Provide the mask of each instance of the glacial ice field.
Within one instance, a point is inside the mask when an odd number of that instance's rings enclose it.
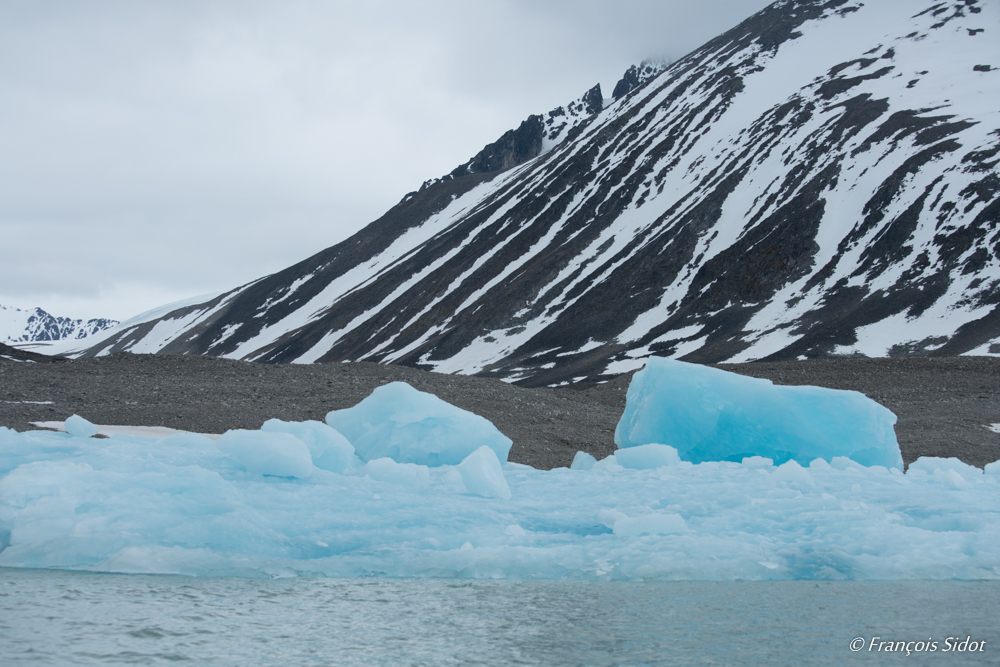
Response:
[[[386,384],[353,408],[331,412],[326,423],[267,421],[259,431],[230,431],[215,441],[191,433],[156,439],[122,435],[96,440],[94,426],[77,415],[66,420],[67,433],[0,429],[0,566],[262,578],[290,576],[366,577],[436,577],[581,580],[1000,579],[1000,461],[979,469],[953,459],[921,458],[903,473],[891,412],[855,392],[787,387],[680,362],[654,359],[633,380],[616,437],[618,451],[602,461],[578,452],[571,468],[543,471],[506,461],[511,442],[488,421],[402,383]]]

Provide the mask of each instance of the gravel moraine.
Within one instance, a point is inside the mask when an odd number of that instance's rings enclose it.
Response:
[[[60,361],[0,345],[0,425],[22,431],[34,428],[29,422],[62,420],[75,413],[97,424],[159,426],[205,433],[221,433],[234,428],[255,429],[271,417],[287,420],[323,419],[328,411],[353,406],[380,385],[399,380],[485,417],[514,441],[509,460],[541,468],[567,466],[578,449],[602,458],[614,452],[613,433],[623,409],[630,373],[604,384],[572,388],[524,388],[493,379],[431,373],[413,368],[364,362],[303,365],[268,365],[208,357],[119,354],[101,358]],[[724,369],[789,385],[808,384],[863,392],[899,415],[896,432],[906,464],[921,456],[954,456],[979,467],[1000,458],[1000,435],[988,427],[1000,422],[1000,359],[984,357],[840,359],[719,365]]]

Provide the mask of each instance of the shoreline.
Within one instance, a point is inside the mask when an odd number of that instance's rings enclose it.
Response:
[[[152,426],[207,433],[221,433],[231,428],[256,429],[270,417],[291,421],[323,420],[328,411],[352,406],[383,384],[400,380],[486,418],[514,442],[508,460],[542,469],[569,465],[578,449],[602,459],[615,451],[614,430],[624,406],[631,373],[624,374],[605,384],[558,388],[524,388],[489,378],[433,373],[413,368],[364,362],[299,365],[269,365],[209,357],[119,354],[101,358],[52,361],[51,357],[24,352],[23,362],[0,356],[0,425],[19,431],[34,430],[30,422],[58,421],[76,413],[97,424]],[[911,357],[880,359],[857,358],[713,365],[722,369],[787,385],[810,385],[860,391],[897,414],[896,434],[906,466],[921,456],[955,457],[978,467],[1000,459],[1000,435],[988,427],[1000,421],[1000,359],[991,357]]]

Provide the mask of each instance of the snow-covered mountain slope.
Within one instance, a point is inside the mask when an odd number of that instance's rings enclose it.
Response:
[[[93,319],[87,320],[55,317],[39,308],[26,310],[0,305],[0,342],[9,343],[21,343],[64,340],[69,339],[81,339],[110,329],[118,325],[118,321],[107,319]]]
[[[639,367],[650,354],[707,362],[845,355],[990,354],[1000,352],[1000,5],[972,0],[790,0],[778,2],[665,69],[624,87],[617,100],[591,105],[547,145],[545,138],[519,144],[517,129],[448,176],[427,184],[355,236],[301,263],[222,295],[124,326],[85,353],[118,351],[208,354],[268,362],[364,360],[415,365],[443,372],[478,373],[534,386],[592,380]]]

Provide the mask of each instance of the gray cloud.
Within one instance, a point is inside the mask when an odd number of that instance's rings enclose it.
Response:
[[[425,179],[445,173],[530,114],[549,110],[600,82],[607,95],[626,67],[646,57],[677,58],[768,4],[750,0],[651,0],[546,2],[514,0],[503,2],[186,2],[9,2],[0,6],[0,218],[0,304],[39,305],[59,315],[126,317],[169,300],[232,287],[286,266],[344,238],[378,216]]]

